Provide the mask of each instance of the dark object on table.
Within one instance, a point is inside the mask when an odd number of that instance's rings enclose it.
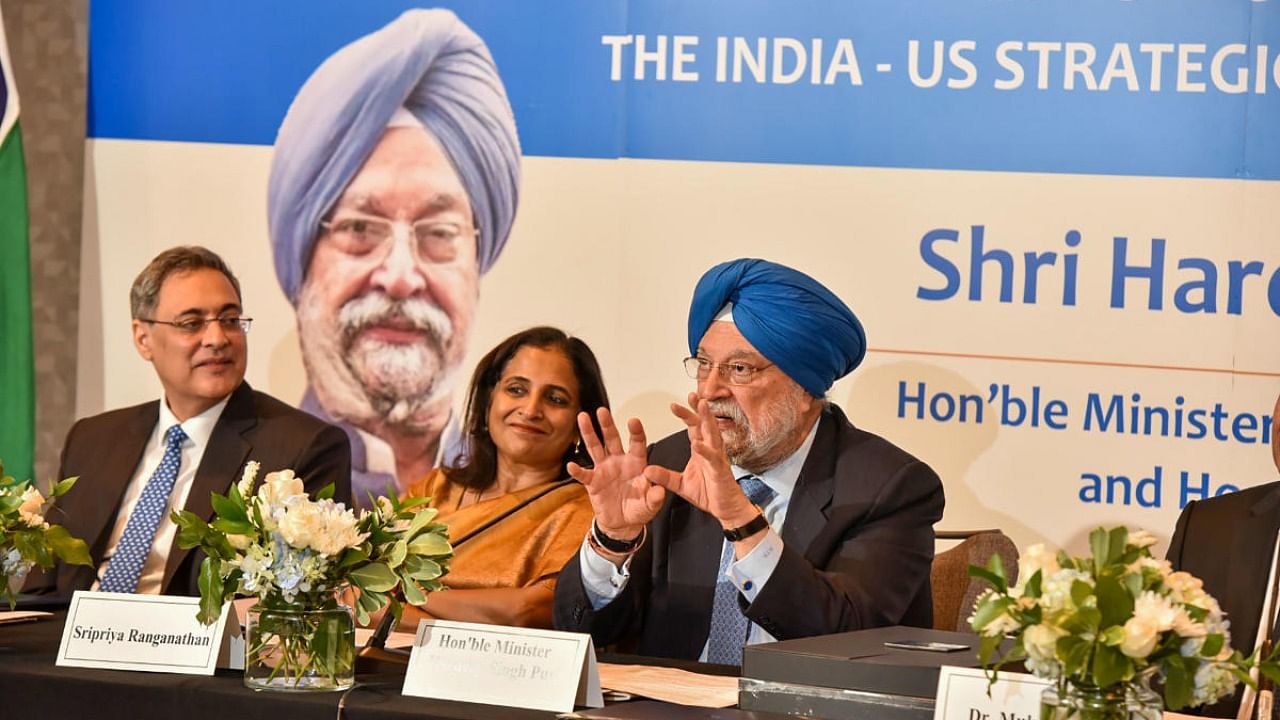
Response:
[[[940,666],[979,667],[976,638],[971,634],[897,626],[749,646],[745,647],[739,703],[741,709],[802,715],[821,718],[874,717],[878,720],[928,720],[932,719]],[[967,651],[936,653],[885,647],[885,643],[905,640],[970,645]]]

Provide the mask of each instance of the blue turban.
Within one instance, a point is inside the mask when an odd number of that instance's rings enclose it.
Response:
[[[694,290],[688,321],[689,352],[695,355],[702,337],[726,303],[732,303],[733,322],[745,338],[761,353],[814,397],[823,397],[835,380],[849,373],[860,364],[866,352],[866,337],[860,322],[846,304],[819,282],[799,271],[761,259],[740,259],[716,265],[704,274]]]
[[[268,219],[277,276],[286,296],[295,304],[310,260],[319,225],[380,140],[392,116],[403,106],[440,142],[466,190],[480,231],[477,254],[480,272],[486,272],[499,255],[507,239],[516,211],[520,173],[520,150],[513,114],[495,65],[485,43],[450,11],[438,9],[407,11],[385,27],[359,39],[330,56],[306,81],[291,105],[277,136],[268,187]]]

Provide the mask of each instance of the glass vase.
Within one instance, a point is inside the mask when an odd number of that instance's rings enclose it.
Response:
[[[1149,676],[1144,675],[1129,683],[1121,683],[1104,688],[1068,680],[1044,690],[1042,694],[1040,720],[1161,720],[1163,707],[1162,698],[1148,686]]]
[[[336,691],[348,689],[354,685],[355,631],[350,609],[334,603],[318,610],[265,604],[260,602],[247,611],[245,685],[254,689],[282,691]]]

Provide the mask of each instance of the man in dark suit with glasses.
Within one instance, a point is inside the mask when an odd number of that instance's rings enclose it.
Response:
[[[159,254],[136,278],[130,290],[133,341],[138,354],[152,365],[163,389],[162,399],[80,420],[68,431],[59,475],[80,477],[74,491],[60,500],[58,522],[89,544],[93,566],[61,566],[28,579],[26,591],[67,595],[76,590],[199,595],[197,581],[202,554],[178,548],[170,510],[182,509],[212,519],[211,492],[223,493],[239,478],[246,461],[258,461],[265,472],[289,468],[302,478],[309,493],[334,483],[336,501],[350,503],[350,448],[344,432],[252,388],[244,380],[250,319],[244,313],[239,282],[220,257],[203,247],[176,247]]]

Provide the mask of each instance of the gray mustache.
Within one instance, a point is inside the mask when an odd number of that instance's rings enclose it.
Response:
[[[406,322],[414,329],[423,332],[441,348],[448,345],[454,333],[451,320],[439,307],[421,298],[414,297],[395,301],[382,292],[371,292],[343,304],[337,316],[339,328],[345,339],[345,344],[349,344],[359,331],[368,326],[393,322]]]
[[[749,424],[745,415],[741,408],[736,402],[726,399],[721,399],[717,400],[708,400],[708,407],[712,414],[726,416],[742,427],[747,427]]]

